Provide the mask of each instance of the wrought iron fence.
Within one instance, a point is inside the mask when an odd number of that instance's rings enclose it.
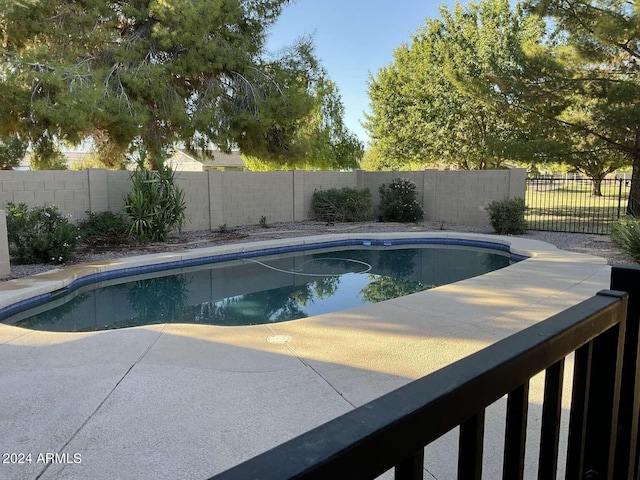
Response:
[[[613,267],[611,287],[620,291],[604,291],[571,308],[444,368],[411,383],[212,478],[211,480],[373,478],[392,468],[398,480],[423,478],[424,447],[455,427],[460,426],[458,454],[458,479],[481,479],[482,473],[485,408],[507,393],[507,402],[503,474],[504,479],[523,479],[526,442],[529,382],[538,372],[545,371],[545,381],[538,462],[538,479],[556,480],[557,473],[563,376],[565,357],[575,352],[565,473],[567,479],[638,479],[638,447],[637,440],[640,398],[638,371],[638,320],[640,316],[640,267],[621,268]]]
[[[593,180],[586,178],[538,178],[526,180],[526,192],[525,199],[527,207],[526,218],[529,229],[535,230],[603,234],[608,234],[613,223],[618,218],[625,215],[632,179],[609,179]]]

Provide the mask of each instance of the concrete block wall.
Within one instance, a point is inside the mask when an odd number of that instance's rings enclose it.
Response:
[[[183,190],[186,207],[185,214],[185,222],[182,230],[186,231],[207,230],[211,228],[210,221],[210,212],[209,177],[201,172],[180,172],[176,174],[176,184]]]
[[[268,223],[293,221],[294,203],[294,191],[293,186],[294,172],[267,172],[211,171],[211,195],[215,195],[215,204],[211,203],[212,217],[218,220],[218,224],[212,223],[212,229],[224,224],[230,227],[259,223],[260,219],[264,216]]]
[[[107,171],[108,175],[108,203],[109,207],[108,210],[114,212],[122,212],[124,208],[124,199],[131,190],[131,172],[125,171]]]
[[[443,172],[438,177],[434,188],[436,218],[433,220],[476,225],[484,224],[487,217],[485,207],[492,201],[503,197],[498,190],[498,186],[493,182],[494,178],[493,171],[487,180],[489,185],[478,185],[476,172],[464,172],[471,174],[463,176],[457,172]],[[451,190],[457,191],[455,197],[450,194]]]
[[[486,208],[491,202],[518,197],[524,197],[524,189],[526,172],[523,168],[513,170],[467,171],[448,171],[426,170],[425,175],[424,203],[425,219],[429,220],[474,225],[490,225],[489,216]]]
[[[310,218],[311,201],[315,190],[346,187],[371,189],[375,219],[379,214],[379,185],[390,182],[395,177],[409,178],[416,183],[418,195],[425,211],[425,219],[439,221],[477,225],[489,225],[489,219],[485,208],[491,201],[524,196],[526,170],[517,169],[490,171],[442,171],[430,170],[414,172],[310,172],[304,171],[270,172],[210,171],[177,173],[176,180],[185,191],[186,215],[185,231],[215,229],[225,224],[229,227],[258,223],[263,215],[269,223],[306,220]],[[124,198],[130,190],[130,172],[89,169],[84,171],[0,171],[0,208],[6,207],[7,202],[24,203],[30,206],[58,205],[62,213],[72,216],[74,221],[84,217],[86,211],[123,211]]]
[[[525,198],[527,173],[526,169],[511,169],[509,177],[509,194],[508,198]]]
[[[207,172],[209,191],[209,213],[210,229],[214,230],[225,224],[224,199],[224,195],[223,172],[211,170]]]
[[[69,216],[73,219],[84,218],[86,213],[91,207],[89,195],[89,180],[88,171],[40,171],[30,172],[8,171],[0,171],[0,183],[1,187],[0,202],[0,207],[4,207],[10,202],[17,204],[23,203],[29,206],[49,206],[56,205],[62,214]]]
[[[109,178],[107,170],[99,169],[88,169],[88,181],[89,187],[90,211],[95,212],[109,211]]]

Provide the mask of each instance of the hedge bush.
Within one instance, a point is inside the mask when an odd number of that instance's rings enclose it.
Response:
[[[121,243],[127,240],[128,236],[127,231],[129,227],[129,223],[124,215],[115,213],[109,211],[97,212],[86,211],[87,217],[77,223],[78,229],[83,242],[90,244],[96,244],[100,243],[115,244]]]
[[[633,258],[634,261],[640,263],[640,219],[629,216],[621,218],[612,225],[611,236],[613,242],[624,251]]]
[[[77,227],[60,213],[57,206],[49,206],[29,208],[24,204],[16,205],[9,202],[7,216],[7,231],[10,257],[13,262],[26,264],[43,263],[60,264],[66,262],[75,250],[80,237]]]
[[[370,220],[372,216],[372,209],[371,194],[368,188],[363,189],[349,188],[338,189],[316,190],[313,195],[311,208],[313,216],[316,220],[332,222],[357,222]]]
[[[497,234],[507,234],[516,235],[526,233],[527,227],[525,217],[526,206],[524,198],[517,198],[491,202],[487,208],[490,218],[491,224]]]
[[[417,199],[417,186],[412,180],[405,178],[395,178],[388,184],[384,184],[379,187],[380,197],[380,209],[382,213],[382,220],[394,222],[416,222],[422,219],[424,215],[423,209]]]

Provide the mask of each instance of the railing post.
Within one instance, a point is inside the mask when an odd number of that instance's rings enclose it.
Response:
[[[590,390],[589,380],[591,376],[592,356],[592,343],[590,342],[577,349],[574,356],[574,366],[570,413],[566,468],[566,479],[581,479],[584,473],[583,467],[585,455],[586,431],[586,421],[588,405],[588,394]]]
[[[639,336],[640,332],[640,266],[613,266],[611,274],[611,289],[625,292],[629,295],[628,304],[622,375],[621,393],[618,422],[618,434],[614,478],[637,478],[638,472],[638,429],[640,402]]]
[[[614,463],[617,441],[617,432],[623,359],[623,351],[626,329],[626,318],[622,318],[619,324],[604,332],[593,340],[593,355],[594,367],[592,373],[588,423],[588,435],[586,448],[585,473],[590,471],[601,472],[600,478],[606,478],[613,479]]]
[[[524,474],[525,447],[526,439],[527,421],[529,390],[529,381],[508,394],[507,403],[505,440],[503,466],[503,478],[516,479],[522,479]]]
[[[484,435],[485,411],[483,408],[478,414],[463,422],[460,426],[458,461],[458,479],[471,480],[480,480],[482,476],[483,447]]]
[[[424,460],[424,448],[421,449],[408,458],[396,465],[395,470],[394,480],[422,480],[423,476]]]
[[[556,480],[557,476],[558,456],[560,429],[560,423],[562,411],[562,388],[564,376],[564,372],[565,360],[563,359],[546,369],[545,377],[544,396],[542,416],[538,480]]]
[[[597,336],[576,351],[572,400],[567,457],[567,478],[583,479],[590,475],[594,478],[614,479],[615,453],[616,455],[623,353],[626,322],[626,299],[621,292],[603,291],[598,296],[612,296],[622,298],[625,310],[616,312],[619,316],[617,324]]]

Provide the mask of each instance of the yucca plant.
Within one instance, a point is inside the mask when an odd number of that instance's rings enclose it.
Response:
[[[612,241],[615,244],[630,256],[632,257],[635,262],[640,263],[640,218],[636,218],[631,216],[627,216],[621,218],[612,225],[611,234]]]
[[[180,230],[184,223],[186,205],[184,199],[184,192],[175,183],[175,171],[164,163],[164,155],[156,162],[158,170],[149,170],[145,165],[146,153],[141,149],[136,171],[131,176],[132,186],[131,192],[125,197],[125,211],[130,221],[128,233],[143,240],[160,241],[166,241],[169,234],[175,229]]]

